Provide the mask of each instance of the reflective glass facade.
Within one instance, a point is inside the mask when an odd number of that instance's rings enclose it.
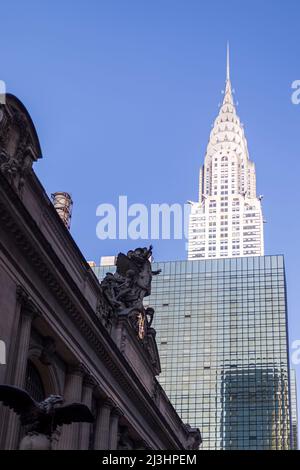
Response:
[[[146,300],[155,310],[154,327],[157,331],[157,340],[161,361],[162,372],[159,379],[167,394],[184,421],[201,429],[204,449],[289,449],[291,445],[289,370],[286,297],[284,262],[282,255],[258,257],[153,263],[153,269],[162,269],[162,274],[153,278],[152,293]],[[109,268],[94,268],[100,279]]]
[[[292,436],[293,434],[292,441],[292,448],[295,450],[299,449],[298,448],[298,422],[297,401],[297,392],[296,371],[293,369],[291,369],[290,381],[291,391],[291,404],[292,426]]]

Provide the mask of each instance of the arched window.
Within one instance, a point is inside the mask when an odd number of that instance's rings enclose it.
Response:
[[[29,360],[27,364],[26,377],[25,387],[27,392],[38,402],[43,401],[45,398],[45,393],[44,388],[39,372],[33,362]]]

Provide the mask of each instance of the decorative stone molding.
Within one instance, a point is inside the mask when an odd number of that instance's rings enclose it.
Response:
[[[147,353],[147,354],[154,369],[156,375],[159,375],[161,371],[160,359],[156,342],[156,331],[155,329],[150,327],[148,330],[147,335],[142,342],[142,345]]]
[[[40,315],[40,311],[39,310],[36,306],[28,293],[24,287],[18,284],[17,289],[17,299],[21,306],[21,312],[22,316],[28,316],[32,318],[33,319]]]
[[[111,413],[111,415],[114,416],[116,416],[120,418],[120,417],[124,416],[124,412],[117,406],[116,405],[112,408]]]
[[[96,313],[97,318],[100,320],[103,325],[107,330],[110,334],[112,326],[114,314],[113,310],[109,304],[104,297],[101,286],[100,288],[100,292],[98,296],[97,302]]]
[[[74,375],[82,377],[86,374],[86,369],[82,363],[77,363],[79,364],[74,364],[68,365],[67,372],[70,375]]]
[[[195,450],[199,449],[200,444],[202,443],[202,439],[200,431],[198,428],[192,428],[190,425],[186,424],[185,427],[188,433],[188,444],[187,449],[190,450]]]
[[[0,124],[0,171],[6,178],[14,189],[19,193],[21,193],[26,177],[31,170],[34,162],[41,157],[41,151],[37,135],[31,119],[27,111],[20,101],[14,96],[6,94],[6,104],[0,104],[1,117]]]
[[[155,339],[156,331],[152,328],[147,329],[147,335],[142,339],[138,338],[134,331],[130,322],[130,319],[126,316],[118,316],[116,325],[118,333],[118,338],[117,343],[122,354],[126,353],[126,348],[127,344],[135,344],[137,354],[142,355],[144,361],[147,365],[151,367],[153,375],[155,376],[159,375],[161,371],[159,355],[157,345]]]
[[[101,401],[101,407],[108,408],[110,408],[112,410],[116,408],[116,406],[114,402],[110,397],[106,397],[102,403]]]
[[[16,293],[18,302],[21,304],[23,304],[27,302],[29,298],[29,295],[25,289],[21,285],[17,285]]]
[[[30,340],[29,351],[28,355],[29,359],[35,358],[36,359],[40,360],[40,358],[42,354],[42,346],[38,344],[34,344],[32,341],[32,337]]]
[[[97,387],[97,383],[95,379],[90,374],[86,374],[83,379],[83,385],[84,387],[88,387],[93,389]]]
[[[160,394],[160,386],[156,378],[154,376],[153,382],[152,397],[155,402],[158,403]]]
[[[125,326],[123,324],[121,335],[120,347],[120,351],[121,351],[123,355],[126,349],[127,338],[127,334]]]

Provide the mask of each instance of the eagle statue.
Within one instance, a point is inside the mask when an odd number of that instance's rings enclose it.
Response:
[[[19,415],[21,424],[25,430],[25,436],[21,442],[20,449],[51,449],[51,442],[52,436],[56,429],[64,424],[70,424],[74,422],[85,422],[92,423],[95,419],[87,406],[81,403],[72,403],[61,406],[65,399],[58,395],[51,395],[41,402],[37,402],[30,396],[28,392],[15,386],[7,385],[0,385],[0,402],[12,409]]]

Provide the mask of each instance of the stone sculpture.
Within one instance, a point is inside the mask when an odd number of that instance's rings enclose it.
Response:
[[[25,436],[21,441],[20,446],[20,450],[50,450],[52,447],[52,439],[57,427],[75,422],[93,422],[94,420],[92,413],[86,405],[79,403],[72,403],[61,406],[64,401],[62,397],[58,395],[51,395],[41,402],[37,402],[24,390],[14,386],[8,385],[0,385],[0,400],[4,405],[12,409],[19,415],[21,423],[25,431]]]
[[[128,317],[139,338],[143,339],[147,333],[147,329],[149,329],[153,320],[154,310],[149,307],[145,309],[143,303],[143,299],[151,294],[151,288],[152,276],[160,273],[160,270],[156,271],[152,271],[150,259],[152,252],[152,245],[148,248],[139,248],[128,251],[127,255],[119,253],[116,264],[116,273],[107,273],[101,284],[102,291],[112,309],[119,315]]]

